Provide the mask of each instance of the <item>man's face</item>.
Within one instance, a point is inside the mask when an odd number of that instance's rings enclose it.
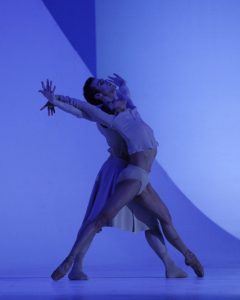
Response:
[[[102,79],[98,79],[96,78],[92,81],[91,86],[94,88],[101,94],[105,96],[109,96],[109,103],[111,100],[110,98],[115,94],[116,90],[116,86],[110,82],[106,80]]]

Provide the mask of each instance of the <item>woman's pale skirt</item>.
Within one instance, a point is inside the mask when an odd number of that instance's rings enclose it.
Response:
[[[107,160],[103,165],[98,174],[91,194],[90,199],[84,219],[82,224],[90,222],[95,219],[102,209],[114,191],[119,173],[127,166],[127,162],[116,157],[110,156]],[[115,227],[133,232],[156,228],[159,224],[156,216],[140,205],[137,200],[134,199],[128,204],[122,208],[119,212],[106,226],[111,227]]]

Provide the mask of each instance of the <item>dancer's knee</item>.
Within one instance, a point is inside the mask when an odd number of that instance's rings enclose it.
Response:
[[[102,227],[106,225],[108,223],[109,219],[109,215],[106,213],[102,213],[101,215],[96,218],[93,222],[94,226],[97,231],[97,232],[101,231]]]
[[[159,228],[160,227],[156,226],[155,227],[147,229],[146,231],[145,229],[145,235],[147,235],[158,234],[159,232]]]
[[[159,222],[160,220],[161,225],[165,225],[172,226],[172,218],[169,212],[167,210],[167,213],[165,215],[161,216]]]

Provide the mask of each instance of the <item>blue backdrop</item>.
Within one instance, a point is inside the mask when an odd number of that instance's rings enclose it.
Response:
[[[37,91],[40,87],[40,81],[50,77],[56,84],[58,93],[82,98],[82,86],[86,78],[97,71],[98,76],[105,76],[115,72],[124,76],[128,81],[134,100],[145,120],[152,125],[160,144],[158,160],[155,164],[151,180],[171,211],[177,228],[189,246],[198,253],[206,266],[214,266],[234,264],[240,260],[239,200],[239,137],[239,83],[240,68],[239,55],[240,5],[238,1],[199,1],[188,0],[176,1],[144,1],[128,0],[114,1],[107,0],[87,1],[26,1],[24,6],[15,0],[0,2],[0,37],[1,41],[0,78],[2,85],[2,104],[0,112],[1,154],[0,158],[1,206],[0,233],[2,237],[0,262],[1,266],[0,275],[48,275],[67,253],[81,223],[96,174],[107,156],[106,143],[97,131],[95,125],[75,118],[58,110],[53,118],[48,117],[46,112],[39,112],[40,106],[45,102]],[[105,229],[97,237],[86,258],[86,269],[144,269],[162,272],[161,265],[144,240],[143,233],[133,234],[114,229]],[[176,260],[182,263],[178,254],[169,247]]]

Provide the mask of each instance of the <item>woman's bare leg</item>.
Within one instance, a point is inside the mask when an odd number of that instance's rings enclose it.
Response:
[[[168,278],[184,278],[188,276],[186,272],[185,272],[177,266],[176,265],[169,255],[166,247],[164,241],[161,231],[156,227],[157,228],[147,230],[145,231],[145,235],[146,239],[150,246],[162,261],[164,265],[165,269],[165,276]]]
[[[88,280],[88,278],[87,274],[83,272],[83,260],[89,247],[90,247],[91,241],[89,241],[89,243],[85,245],[85,247],[81,249],[80,253],[77,255],[74,261],[73,265],[69,274],[68,273],[68,278],[71,280]],[[78,239],[83,229],[86,224],[82,224],[82,225],[78,233],[77,239]]]
[[[168,278],[183,278],[187,277],[187,273],[178,267],[176,265],[169,255],[166,247],[164,241],[161,231],[157,227],[154,229],[150,229],[145,231],[145,236],[147,241],[150,246],[163,262],[165,269],[165,276]],[[87,275],[83,272],[82,267],[83,259],[90,245],[90,242],[85,249],[81,249],[81,251],[77,256],[75,260],[72,268],[68,276],[70,280],[86,280],[88,279]]]
[[[74,261],[73,265],[70,272],[69,271],[68,278],[71,280],[88,280],[88,278],[87,274],[83,272],[83,260],[91,244],[91,242],[90,242],[84,246],[86,247],[84,248],[82,248],[80,252],[76,257]],[[78,233],[77,239],[78,239],[83,229],[86,226],[87,222],[83,223]],[[102,230],[100,229],[98,232],[99,232]]]
[[[83,261],[83,257],[81,253],[79,256],[78,254],[74,262],[70,272],[69,271],[68,278],[71,280],[88,280],[88,277],[86,273],[84,272],[83,271],[83,267],[82,265]]]
[[[160,222],[165,236],[170,243],[178,250],[182,253],[185,258],[185,263],[193,268],[196,274],[200,277],[204,277],[204,272],[203,268],[197,258],[187,247],[178,234],[173,225],[171,216],[168,209],[159,196],[149,183],[146,188],[142,194],[138,198],[139,203],[156,215]]]
[[[115,193],[110,197],[110,201],[107,203],[102,212],[93,222],[86,226],[77,239],[72,249],[66,259],[61,264],[52,274],[52,279],[57,280],[61,278],[68,272],[77,256],[81,251],[81,249],[85,249],[92,241],[96,233],[103,226],[117,214],[120,209],[135,197],[139,190],[140,182],[136,180],[128,180],[121,182],[117,185]],[[198,276],[203,276],[203,268],[197,259],[184,244],[173,227],[170,215],[166,207],[153,189],[149,184],[146,191],[141,194],[140,202],[156,215],[159,219],[163,227],[164,233],[171,244],[172,243],[185,257],[185,263],[192,266]]]
[[[94,221],[88,224],[82,229],[78,235],[76,240],[69,254],[56,270],[52,273],[51,277],[55,280],[61,279],[69,270],[73,264],[78,254],[84,253],[90,245],[96,233],[110,220],[119,212],[119,210],[136,196],[140,188],[140,181],[132,179],[123,181],[117,184],[114,194],[112,195],[100,214]]]
[[[152,184],[148,184],[146,188],[142,194],[138,197],[139,204],[140,204],[149,210],[156,215],[160,222],[165,236],[170,243],[178,250],[184,255],[184,254],[187,250],[188,249],[176,231],[173,225],[171,216],[168,209],[159,196],[155,191],[151,185]]]

